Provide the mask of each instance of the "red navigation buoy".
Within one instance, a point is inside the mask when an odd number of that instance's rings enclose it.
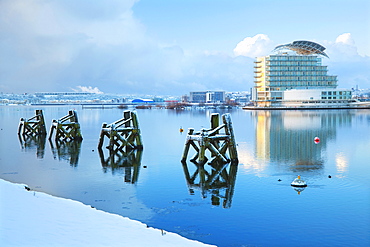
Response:
[[[314,140],[315,144],[318,144],[320,142],[320,138],[319,137],[315,137]]]

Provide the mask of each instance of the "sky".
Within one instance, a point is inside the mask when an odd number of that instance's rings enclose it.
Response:
[[[39,192],[31,190],[27,191],[28,186],[20,184],[13,184],[4,180],[0,179],[0,189],[2,199],[0,205],[0,244],[2,247],[19,246],[54,246],[58,247],[73,246],[124,246],[139,247],[143,246],[164,247],[180,246],[183,247],[209,247],[213,246],[196,241],[187,239],[177,234],[148,227],[144,224],[121,216],[101,211],[76,201],[55,197]]]
[[[0,0],[0,93],[64,92],[87,92],[124,94],[183,95],[193,91],[214,90],[237,91],[249,91],[253,84],[253,62],[256,56],[268,56],[277,45],[290,43],[296,40],[310,40],[325,46],[329,59],[323,57],[323,64],[328,66],[328,75],[338,75],[339,88],[370,88],[370,0],[321,0],[301,1],[283,0],[279,1],[267,0],[254,1],[236,0],[113,0],[98,1],[78,0]]]

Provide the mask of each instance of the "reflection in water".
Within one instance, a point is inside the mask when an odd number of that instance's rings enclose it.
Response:
[[[187,182],[190,194],[194,194],[194,189],[198,189],[201,190],[202,197],[206,199],[207,194],[211,194],[212,205],[220,206],[220,200],[224,198],[223,205],[224,208],[230,208],[232,200],[236,178],[238,164],[237,162],[225,163],[220,162],[215,159],[214,161],[203,165],[196,162],[190,162],[195,165],[195,169],[193,166],[188,166],[187,162],[182,162],[184,172]],[[193,170],[192,174],[190,170]]]
[[[77,140],[69,141],[56,141],[54,147],[53,141],[49,139],[50,146],[53,154],[54,159],[65,160],[69,160],[70,165],[74,167],[77,167],[81,148],[81,144],[82,142]]]
[[[305,191],[303,190],[307,187],[291,187],[298,193],[296,194],[300,195],[302,191]]]
[[[111,150],[110,151],[106,158],[103,149],[98,148],[100,158],[101,162],[104,172],[107,172],[108,168],[111,168],[113,174],[118,171],[124,175],[124,182],[129,183],[135,184],[138,180],[139,173],[143,151],[136,149],[132,149],[128,151],[120,151],[116,152]]]
[[[18,135],[20,144],[21,144],[22,149],[34,149],[36,146],[36,154],[37,158],[42,159],[44,158],[45,150],[46,135],[26,136],[28,135]]]
[[[336,166],[338,173],[343,173],[347,171],[348,167],[348,160],[346,156],[342,153],[338,153],[336,156]]]
[[[291,164],[290,169],[296,172],[321,169],[324,163],[322,155],[326,148],[328,141],[336,138],[336,130],[338,126],[351,125],[351,116],[348,111],[336,111],[253,111],[252,114],[257,121],[255,150],[257,158],[263,160],[280,163]],[[321,141],[316,145],[314,141],[314,137],[319,137]]]

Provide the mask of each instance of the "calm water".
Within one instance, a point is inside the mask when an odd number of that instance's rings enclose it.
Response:
[[[190,162],[183,166],[180,161],[188,128],[200,129],[209,127],[210,110],[179,111],[155,109],[149,110],[137,110],[144,146],[143,153],[135,153],[134,163],[111,164],[100,157],[97,147],[102,122],[110,123],[122,118],[122,109],[84,109],[77,107],[35,107],[3,106],[0,110],[0,177],[9,181],[28,184],[33,190],[45,192],[57,196],[77,200],[100,209],[138,220],[150,226],[178,233],[185,237],[220,246],[370,246],[370,110],[292,111],[252,111],[236,110],[230,111],[238,146],[239,166],[227,165],[224,170],[218,171],[219,181],[199,186],[199,177],[194,165]],[[52,119],[62,118],[72,108],[77,110],[84,139],[79,147],[62,146],[58,148],[47,140],[43,143],[21,143],[16,135],[20,117],[31,118],[36,109],[42,109],[45,115],[48,133]],[[303,191],[299,192],[289,185],[298,174],[309,184]],[[318,145],[313,140],[317,135],[321,140]],[[186,130],[183,134],[179,132],[180,125]]]

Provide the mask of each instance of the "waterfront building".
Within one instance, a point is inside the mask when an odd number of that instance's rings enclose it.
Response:
[[[190,92],[190,102],[193,103],[224,103],[225,101],[225,91],[198,91],[196,92]]]
[[[252,101],[256,107],[288,107],[328,105],[335,105],[339,106],[351,103],[352,96],[350,89],[337,89],[337,76],[328,74],[328,67],[322,64],[322,57],[328,57],[324,51],[325,47],[310,41],[294,41],[293,43],[284,45],[277,46],[273,51],[275,54],[257,58],[255,62],[254,71],[254,86],[252,90]]]
[[[96,95],[95,93],[85,92],[36,92],[35,95],[37,97],[48,98],[65,97],[76,97],[87,96],[91,96]]]

